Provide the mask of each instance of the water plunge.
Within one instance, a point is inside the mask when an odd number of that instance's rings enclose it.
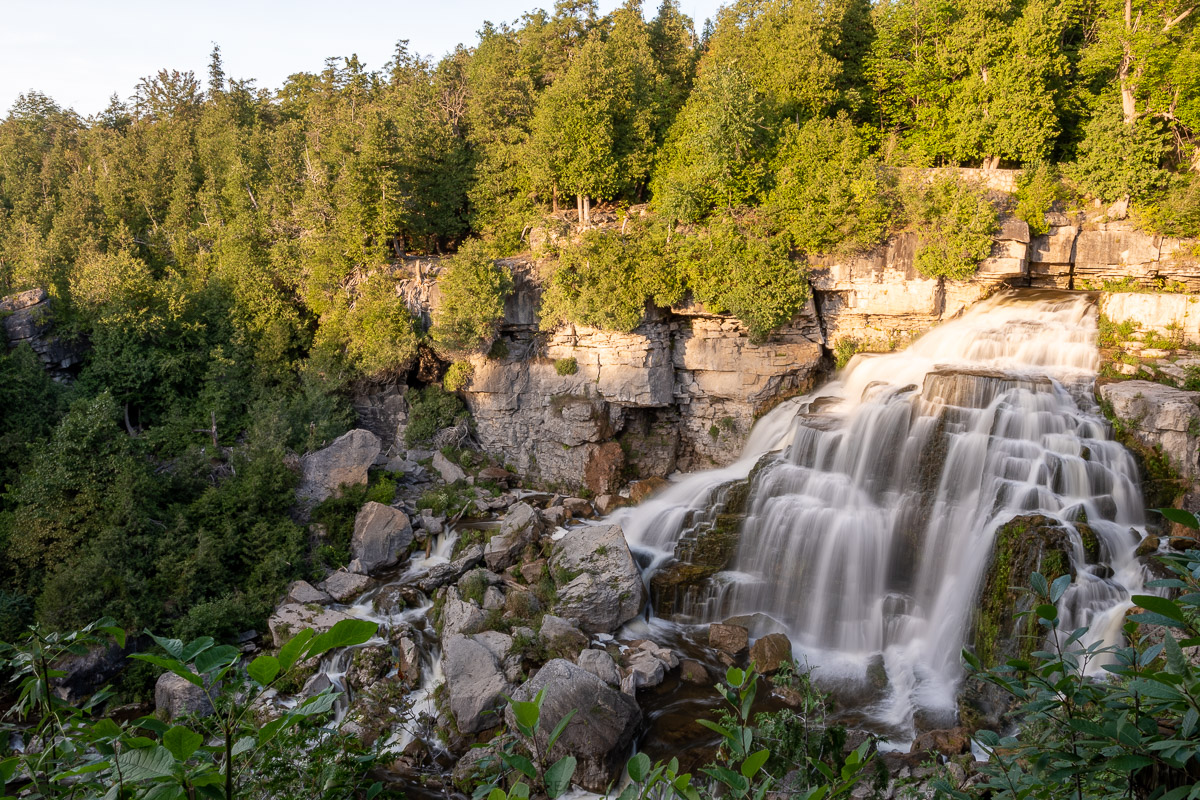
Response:
[[[658,605],[679,623],[706,623],[740,616],[756,635],[782,629],[792,640],[798,659],[806,660],[827,685],[860,687],[867,715],[888,730],[911,732],[915,714],[952,724],[961,671],[960,650],[967,641],[997,529],[1017,515],[1040,514],[1057,521],[1069,533],[1075,581],[1060,603],[1063,628],[1089,625],[1092,637],[1115,642],[1130,594],[1141,590],[1143,575],[1133,553],[1144,532],[1143,506],[1134,459],[1112,439],[1091,395],[1098,361],[1096,310],[1090,298],[1076,294],[1025,291],[1000,294],[928,334],[902,353],[855,357],[835,382],[775,409],[758,422],[740,459],[728,468],[688,476],[648,503],[619,515],[631,544],[648,559],[650,573],[675,559],[694,560],[697,534],[730,521],[720,514],[739,481],[750,475],[750,492],[732,557],[720,572]],[[1083,520],[1096,540],[1091,564],[1080,531]]]

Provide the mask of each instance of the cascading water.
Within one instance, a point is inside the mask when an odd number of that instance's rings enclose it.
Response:
[[[1066,293],[1008,292],[979,304],[958,320],[938,327],[901,354],[856,357],[837,380],[812,395],[782,404],[757,423],[741,459],[728,468],[689,476],[653,500],[620,516],[631,545],[650,557],[650,571],[675,557],[687,557],[691,536],[720,506],[731,482],[752,475],[748,510],[729,566],[673,606],[674,620],[697,623],[747,617],[755,634],[782,629],[792,640],[797,656],[816,668],[818,680],[854,685],[882,667],[886,672],[886,695],[863,710],[880,724],[898,732],[912,729],[914,713],[952,719],[961,672],[959,652],[966,641],[997,529],[1017,515],[1044,514],[1070,532],[1076,579],[1060,603],[1063,627],[1090,626],[1092,637],[1114,641],[1131,594],[1141,589],[1142,573],[1133,553],[1144,532],[1142,500],[1133,456],[1111,439],[1091,395],[1098,362],[1096,310],[1090,297]],[[1077,525],[1084,519],[1099,541],[1103,564],[1088,564]]]

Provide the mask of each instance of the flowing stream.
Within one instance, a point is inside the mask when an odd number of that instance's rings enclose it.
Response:
[[[813,394],[783,403],[758,421],[739,460],[727,468],[685,476],[657,497],[617,516],[650,573],[686,551],[698,525],[711,520],[731,482],[751,476],[751,489],[734,556],[726,568],[674,606],[671,619],[680,623],[707,623],[737,617],[756,635],[778,630],[788,634],[798,659],[809,662],[818,681],[845,686],[883,685],[862,710],[869,719],[901,734],[912,729],[915,714],[952,723],[961,676],[960,649],[966,644],[996,530],[1017,515],[1038,514],[1055,519],[1070,532],[1076,580],[1059,604],[1064,629],[1089,625],[1091,638],[1116,642],[1130,594],[1141,590],[1143,574],[1133,554],[1145,531],[1137,469],[1131,454],[1112,440],[1091,393],[1098,365],[1096,308],[1087,295],[1025,290],[997,295],[927,334],[902,353],[856,356],[833,382]],[[1100,558],[1089,564],[1076,525],[1085,519],[1099,541]]]

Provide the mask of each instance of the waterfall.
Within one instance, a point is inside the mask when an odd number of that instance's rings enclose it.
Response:
[[[1112,440],[1091,394],[1098,362],[1096,309],[1091,298],[1077,294],[1023,291],[999,294],[925,335],[902,353],[856,356],[835,380],[811,395],[784,403],[759,420],[739,461],[726,468],[687,476],[644,505],[619,513],[627,536],[651,571],[690,551],[690,537],[718,511],[732,482],[750,477],[750,492],[730,563],[671,609],[673,620],[700,624],[737,617],[757,635],[777,629],[789,635],[798,659],[813,665],[817,680],[842,685],[884,684],[887,688],[861,711],[892,730],[912,730],[914,715],[953,720],[961,657],[997,530],[1016,515],[1044,514],[1070,532],[1075,581],[1060,603],[1063,628],[1090,625],[1093,639],[1116,640],[1130,594],[1141,590],[1142,573],[1133,553],[1144,532],[1143,506],[1135,462],[1126,450]],[[1089,563],[1077,527],[1083,519],[1098,541],[1103,563]]]

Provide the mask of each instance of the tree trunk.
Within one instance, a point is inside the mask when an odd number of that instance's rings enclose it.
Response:
[[[581,226],[584,222],[583,199],[582,195],[577,195],[577,221]]]
[[[590,224],[590,198],[587,196],[583,196],[583,202],[584,224]]]
[[[1136,116],[1136,106],[1133,87],[1130,74],[1133,60],[1132,41],[1134,23],[1132,15],[1132,0],[1125,0],[1124,7],[1124,20],[1126,36],[1122,44],[1123,54],[1118,71],[1118,75],[1122,102],[1123,120],[1127,126],[1133,124]]]
[[[558,204],[558,194],[557,185],[552,188],[552,213],[557,213],[559,209]]]

